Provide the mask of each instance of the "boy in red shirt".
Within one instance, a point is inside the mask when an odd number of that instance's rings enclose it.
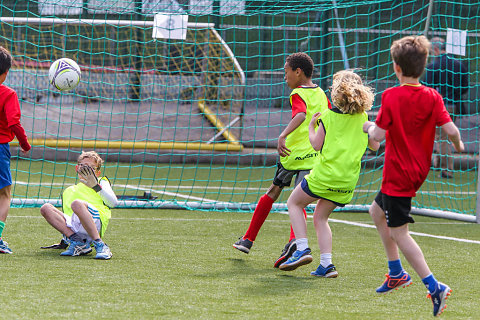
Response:
[[[10,170],[10,153],[9,144],[16,135],[19,142],[23,155],[27,155],[31,147],[28,141],[24,130],[20,123],[21,115],[19,101],[16,92],[3,84],[11,67],[13,59],[7,49],[0,47],[0,253],[6,253],[11,254],[12,252],[7,243],[3,241],[2,234],[10,206],[12,178]]]
[[[383,93],[381,107],[375,123],[367,121],[364,125],[364,131],[378,141],[386,140],[385,159],[381,189],[371,206],[370,213],[380,235],[388,260],[389,272],[384,283],[375,291],[381,295],[398,288],[410,285],[412,281],[409,274],[403,269],[399,257],[398,249],[400,249],[409,263],[421,278],[428,290],[433,303],[433,315],[438,317],[446,307],[445,302],[452,290],[446,285],[436,280],[430,270],[420,248],[409,233],[408,224],[415,222],[410,215],[411,201],[426,178],[430,169],[436,126],[440,127],[447,134],[455,149],[460,152],[465,149],[458,129],[452,121],[444,105],[441,95],[435,90],[420,84],[419,79],[424,71],[431,43],[423,36],[408,36],[394,42],[390,48],[395,73],[401,85],[388,89]]]

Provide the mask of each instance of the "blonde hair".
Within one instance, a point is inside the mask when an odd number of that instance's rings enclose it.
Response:
[[[95,162],[97,171],[98,169],[99,171],[101,167],[104,162],[97,152],[93,151],[90,151],[86,152],[82,151],[82,152],[78,158],[77,161],[77,162],[79,165],[81,161],[88,158],[89,159],[93,159]]]
[[[343,70],[334,74],[331,89],[332,104],[346,114],[354,114],[363,112],[371,109],[374,99],[374,94],[372,88],[364,84],[360,76],[351,70]]]

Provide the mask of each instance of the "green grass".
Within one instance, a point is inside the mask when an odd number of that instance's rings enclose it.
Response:
[[[412,275],[414,285],[385,296],[377,296],[373,290],[383,281],[387,266],[382,246],[375,230],[336,222],[331,223],[334,239],[333,258],[340,275],[337,279],[317,279],[309,275],[319,262],[319,252],[312,223],[308,223],[310,244],[313,250],[314,263],[291,272],[283,272],[272,267],[288,237],[288,216],[276,213],[269,216],[250,254],[246,255],[232,248],[232,244],[245,230],[252,216],[247,213],[115,209],[105,239],[114,254],[111,261],[95,261],[92,254],[82,257],[59,257],[59,250],[42,250],[38,247],[60,240],[60,236],[40,216],[38,208],[11,209],[4,236],[14,251],[14,255],[0,255],[2,319],[88,319],[93,318],[116,319],[288,319],[430,319],[432,310],[431,303],[425,297],[426,289],[402,256],[403,265]],[[480,289],[476,267],[480,258],[479,244],[414,236],[421,247],[431,268],[438,279],[450,285],[454,290],[443,319],[476,319],[479,313],[478,296]],[[411,231],[480,241],[479,225],[416,216],[417,223],[411,225]],[[334,213],[332,218],[372,224],[368,214],[358,213]]]

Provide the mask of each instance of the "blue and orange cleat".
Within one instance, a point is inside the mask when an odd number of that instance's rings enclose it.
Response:
[[[438,316],[444,311],[447,306],[446,303],[446,299],[451,295],[452,291],[452,289],[446,285],[440,282],[438,282],[436,290],[432,293],[427,294],[427,298],[431,298],[433,305],[433,314],[434,316]]]
[[[403,288],[409,286],[412,282],[410,275],[407,272],[403,271],[397,276],[391,276],[388,274],[386,274],[386,278],[384,282],[381,286],[376,289],[376,292],[380,294],[385,294],[390,292],[393,290],[398,290],[399,288]]]

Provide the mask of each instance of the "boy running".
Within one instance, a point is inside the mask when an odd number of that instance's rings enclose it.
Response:
[[[16,136],[20,145],[22,154],[26,156],[31,148],[24,129],[20,123],[21,113],[19,101],[16,92],[3,84],[12,65],[12,57],[7,49],[0,47],[0,254],[11,254],[12,250],[8,246],[7,242],[3,241],[2,234],[5,227],[6,221],[10,207],[12,178],[10,168],[10,159],[11,157],[9,144]]]
[[[423,36],[408,36],[393,42],[390,50],[393,61],[393,68],[401,86],[390,88],[383,93],[381,107],[375,123],[367,121],[362,129],[379,142],[386,138],[385,159],[381,189],[370,208],[370,214],[376,226],[384,246],[388,261],[389,272],[384,283],[375,291],[381,295],[398,288],[410,285],[412,281],[410,276],[402,267],[398,252],[399,248],[407,260],[420,277],[428,290],[433,304],[433,315],[438,317],[446,307],[445,301],[452,291],[449,287],[435,279],[427,264],[420,248],[414,239],[409,234],[408,223],[415,223],[410,215],[412,199],[426,178],[430,169],[436,126],[440,126],[452,142],[455,149],[460,152],[465,149],[458,129],[452,121],[444,105],[441,95],[434,89],[421,85],[419,79],[424,71],[431,43]]]
[[[313,220],[321,253],[319,267],[310,274],[317,277],[333,278],[337,277],[338,273],[332,262],[332,234],[328,222],[329,216],[337,206],[343,207],[351,201],[358,180],[361,167],[361,159],[368,145],[373,151],[378,149],[380,143],[368,138],[362,130],[363,124],[368,118],[366,111],[370,109],[374,100],[374,95],[371,88],[364,85],[360,76],[349,70],[336,72],[333,78],[331,93],[333,105],[333,110],[325,110],[322,114],[318,113],[313,116],[309,126],[309,140],[314,149],[319,151],[319,156],[312,170],[293,191],[287,202],[291,222],[296,236],[297,249],[289,259],[278,267],[282,270],[290,271],[313,260],[308,243],[306,222],[301,212],[310,203],[317,201],[314,214]]]
[[[62,197],[63,212],[54,207],[52,204],[46,203],[41,207],[40,212],[50,225],[63,234],[66,240],[69,245],[67,250],[61,253],[62,256],[78,256],[87,254],[92,251],[91,246],[92,242],[96,251],[95,259],[101,259],[106,260],[111,258],[112,254],[109,248],[100,238],[104,236],[111,214],[110,208],[116,206],[118,200],[112,189],[109,181],[107,177],[103,177],[99,178],[103,161],[95,151],[84,152],[79,156],[76,171],[80,180],[78,184],[69,187],[63,192]]]
[[[314,66],[313,60],[306,54],[300,52],[288,56],[284,65],[285,75],[285,80],[289,88],[293,89],[290,95],[290,102],[292,109],[292,119],[280,135],[278,139],[277,150],[281,159],[277,164],[277,170],[272,184],[265,194],[259,200],[246,233],[232,246],[237,249],[248,254],[259,231],[267,217],[274,203],[279,197],[285,186],[290,186],[292,179],[296,174],[295,185],[297,185],[310,170],[318,159],[318,153],[313,149],[308,140],[308,126],[313,114],[325,111],[331,106],[323,90],[312,82],[312,77]],[[290,238],[281,255],[273,265],[277,267],[291,256],[295,249],[295,234],[291,228]]]

